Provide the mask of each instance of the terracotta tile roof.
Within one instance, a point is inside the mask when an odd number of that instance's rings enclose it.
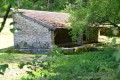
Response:
[[[22,9],[18,9],[18,12],[23,12],[23,14],[34,19],[39,21],[43,21],[47,23],[51,24],[56,28],[65,28],[70,26],[70,23],[68,23],[68,19],[70,15],[67,13],[53,12],[43,11],[29,10]]]

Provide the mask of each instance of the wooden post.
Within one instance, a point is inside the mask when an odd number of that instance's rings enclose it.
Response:
[[[54,44],[54,40],[55,42],[54,38],[55,40],[54,31],[51,31],[51,48],[53,48]]]

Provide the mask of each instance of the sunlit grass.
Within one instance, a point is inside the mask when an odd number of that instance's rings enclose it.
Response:
[[[7,20],[4,28],[0,34],[0,49],[6,48],[12,46],[13,46],[13,35],[10,31],[10,29],[14,26],[10,25],[12,26],[8,25],[13,21],[12,18],[8,18]],[[0,26],[1,24],[1,23],[3,20],[4,19],[0,18]]]
[[[103,36],[99,36],[99,40],[97,41],[105,43],[110,43],[112,40],[114,38],[116,39],[116,43],[119,44],[120,44],[120,37],[111,37],[112,38],[105,36],[101,35]]]

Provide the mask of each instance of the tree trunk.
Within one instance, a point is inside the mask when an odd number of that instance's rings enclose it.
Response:
[[[9,5],[7,9],[6,14],[4,16],[3,21],[0,28],[0,33],[2,31],[5,25],[8,15],[10,11],[11,5]]]
[[[80,32],[78,37],[77,44],[79,45],[83,45],[83,36],[82,32]]]
[[[50,0],[48,0],[47,4],[47,8],[49,11],[50,5]]]

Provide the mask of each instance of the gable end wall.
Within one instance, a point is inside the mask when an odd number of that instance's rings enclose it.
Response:
[[[15,25],[14,23],[14,28],[16,29],[18,29],[16,28],[21,29],[15,33],[14,36],[14,47],[17,48],[23,49],[24,48],[30,48],[34,49],[32,48],[39,49],[46,49],[51,48],[52,44],[51,35],[52,34],[51,30],[50,30],[47,28],[39,24],[34,21],[28,19],[24,17],[19,14],[13,14],[13,19],[16,23]]]

